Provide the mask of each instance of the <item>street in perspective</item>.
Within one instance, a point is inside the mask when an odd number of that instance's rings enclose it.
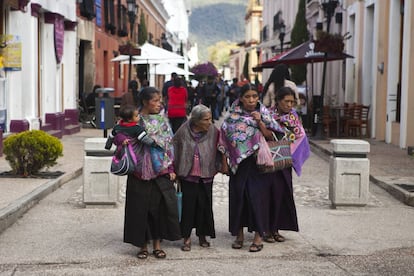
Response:
[[[229,275],[233,274],[254,275],[412,275],[414,271],[414,209],[396,199],[385,190],[372,182],[369,186],[369,200],[365,207],[338,207],[334,209],[329,198],[329,156],[316,149],[305,164],[302,176],[293,178],[295,199],[298,214],[299,232],[281,231],[287,241],[280,243],[265,243],[262,252],[251,254],[246,245],[240,250],[231,249],[233,238],[228,231],[228,176],[219,174],[214,178],[213,205],[217,238],[211,240],[211,248],[193,247],[191,252],[180,251],[181,242],[162,241],[167,257],[164,261],[151,257],[146,260],[136,259],[137,247],[123,243],[123,221],[125,189],[125,180],[120,187],[118,203],[114,206],[96,205],[86,206],[83,202],[83,176],[74,172],[82,168],[84,154],[83,149],[84,140],[93,137],[102,137],[102,130],[82,129],[79,133],[62,139],[64,154],[54,169],[65,170],[65,175],[71,175],[71,179],[42,199],[20,218],[0,234],[0,275]],[[16,191],[21,187],[21,197],[4,199],[5,192],[1,193],[1,201],[18,204],[27,192],[20,186],[30,183],[33,179],[11,179],[3,178],[1,187],[8,187],[4,183],[10,181]],[[44,180],[33,185],[40,187],[57,180]],[[246,243],[253,239],[253,234],[246,234]],[[7,169],[3,156],[1,169]],[[372,147],[388,147],[383,143]]]

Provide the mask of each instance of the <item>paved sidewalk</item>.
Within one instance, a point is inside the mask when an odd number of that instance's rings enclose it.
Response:
[[[68,136],[64,136],[61,140],[64,146],[63,151],[64,155],[57,160],[58,164],[48,170],[53,171],[61,171],[65,174],[56,179],[12,178],[0,178],[0,233],[14,222],[25,212],[45,196],[52,192],[66,182],[82,174],[84,151],[84,139],[92,137],[103,137],[103,130],[84,128],[79,133]],[[377,184],[401,201],[407,204],[414,205],[414,192],[408,192],[395,184],[403,184],[414,185],[414,158],[407,155],[406,151],[395,146],[371,139],[366,139],[370,144],[370,152],[368,155],[370,162],[370,177],[371,181]],[[310,137],[310,142],[313,152],[328,161],[331,151],[330,140],[315,140]],[[5,159],[4,154],[0,159],[0,172],[9,171],[10,167]]]
[[[0,234],[0,275],[197,275],[414,275],[414,208],[403,204],[376,185],[370,185],[370,197],[367,207],[344,207],[331,210],[328,198],[328,162],[313,152],[304,167],[302,176],[293,178],[300,233],[282,231],[288,240],[284,243],[264,244],[264,249],[257,254],[246,251],[254,236],[246,233],[244,249],[239,250],[230,249],[233,239],[228,232],[228,177],[220,174],[214,180],[213,200],[217,239],[211,240],[211,247],[206,249],[199,247],[193,234],[193,246],[191,252],[183,252],[179,249],[182,242],[162,242],[168,256],[166,260],[158,260],[151,256],[145,261],[136,259],[137,248],[122,242],[123,224],[123,207],[124,187],[122,187],[120,204],[115,207],[102,207],[85,208],[82,204],[82,179],[83,139],[90,137],[102,137],[102,131],[86,129],[77,134],[63,138],[65,156],[60,159],[57,167],[52,169],[65,171],[67,183],[59,188],[58,180],[37,180],[32,184],[33,179],[16,179],[14,199],[2,199],[2,212],[18,202],[29,200],[34,193],[46,185],[53,186],[55,191],[33,206],[28,213]],[[371,172],[379,171],[377,159],[385,158],[375,153],[386,151],[388,156],[395,156],[395,163],[401,158],[408,158],[403,150],[381,143],[375,143],[372,149]],[[328,141],[312,141],[314,151],[326,151]],[[9,183],[9,179],[1,178],[0,196]],[[27,193],[32,188],[21,189],[25,184],[31,185],[34,191]],[[412,166],[414,160],[406,159],[408,165]],[[0,168],[4,168],[4,158],[2,156]]]

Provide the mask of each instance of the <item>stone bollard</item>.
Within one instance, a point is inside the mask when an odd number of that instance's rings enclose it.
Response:
[[[110,168],[114,146],[109,150],[104,149],[106,138],[89,138],[85,140],[84,148],[85,150],[83,174],[83,202],[87,205],[116,205],[118,201],[119,189],[119,183],[122,178],[110,173]]]
[[[369,159],[367,158],[367,154],[370,150],[370,145],[368,142],[361,140],[335,139],[330,141],[333,147],[333,153],[330,159],[329,186],[329,198],[334,208],[337,206],[363,206],[367,205],[369,197]]]

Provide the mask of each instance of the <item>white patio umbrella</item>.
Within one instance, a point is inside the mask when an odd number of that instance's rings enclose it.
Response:
[[[131,64],[151,64],[172,63],[184,63],[186,59],[182,56],[164,49],[153,45],[147,42],[140,47],[141,51],[141,55],[136,55],[132,56],[133,59]],[[121,64],[129,64],[129,55],[120,55],[110,60],[114,62],[121,61]]]
[[[160,64],[155,64],[150,70],[150,74],[167,75],[169,75],[174,72],[178,74],[179,75],[194,75],[193,73],[185,70],[181,68],[171,64],[166,63],[162,63]]]

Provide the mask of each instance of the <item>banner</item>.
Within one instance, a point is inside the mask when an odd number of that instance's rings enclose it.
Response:
[[[4,69],[6,71],[20,71],[22,62],[22,47],[20,37],[15,35],[10,35],[4,34],[6,35],[0,35],[0,69]]]

